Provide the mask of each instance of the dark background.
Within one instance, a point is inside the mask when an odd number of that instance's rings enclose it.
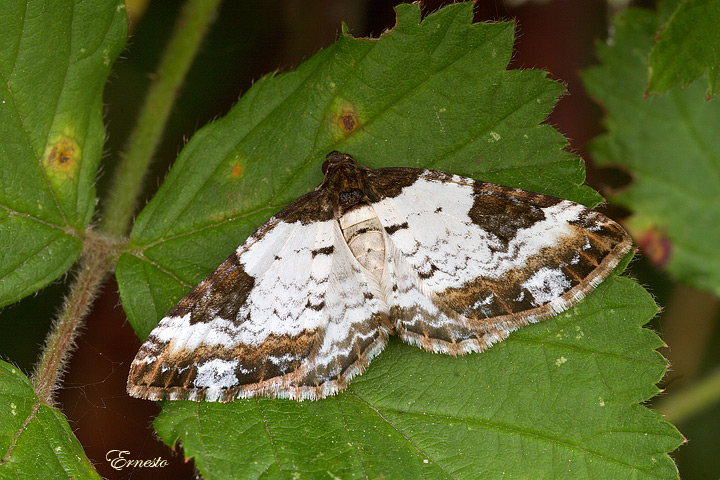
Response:
[[[336,39],[343,19],[355,37],[377,36],[395,24],[394,0],[304,0],[247,2],[226,0],[180,92],[146,185],[146,200],[151,197],[186,140],[200,127],[225,114],[256,79],[270,71],[289,71]],[[150,424],[159,410],[155,402],[133,399],[124,392],[129,365],[140,345],[120,306],[116,284],[111,279],[95,303],[68,368],[58,399],[75,433],[99,471],[105,478],[194,478],[193,462],[185,462],[181,453],[173,453],[156,438]],[[588,141],[601,132],[602,109],[586,96],[578,73],[596,62],[593,44],[606,38],[611,13],[603,0],[557,0],[514,7],[503,1],[479,1],[476,5],[475,21],[515,20],[518,34],[511,68],[542,68],[567,86],[567,92],[547,121],[570,139],[570,150],[584,157],[588,165],[588,183],[602,193],[628,182],[631,176],[621,171],[596,170],[587,149]],[[108,142],[97,194],[102,199],[159,58],[182,2],[157,1],[136,7],[128,1],[132,32],[126,49],[117,62],[105,92]],[[661,334],[670,347],[661,351],[674,365],[662,383],[669,394],[690,384],[719,359],[708,346],[718,344],[718,301],[713,297],[672,284],[671,280],[641,259],[634,262],[629,274],[639,279],[666,309],[661,319],[655,319],[650,326]],[[65,276],[44,290],[0,312],[3,334],[0,340],[0,358],[13,362],[30,375],[53,317],[59,309],[70,276]],[[720,406],[678,425],[690,443],[673,453],[684,480],[720,477],[717,459],[720,423]],[[111,449],[129,450],[131,458],[149,459],[160,457],[170,462],[168,467],[117,472],[109,467],[104,455]],[[425,1],[423,9],[426,14],[449,2]],[[609,206],[605,212],[621,221],[626,212]]]

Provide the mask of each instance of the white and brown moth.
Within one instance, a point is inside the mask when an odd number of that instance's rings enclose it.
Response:
[[[262,395],[300,400],[324,398],[343,389],[380,353],[391,334],[429,351],[455,355],[483,351],[522,326],[546,319],[573,306],[604,279],[631,248],[631,239],[619,225],[603,215],[571,201],[430,170],[406,168],[367,169],[348,155],[333,151],[323,165],[324,181],[314,190],[291,203],[251,235],[221,266],[181,300],[153,330],[132,363],[127,388],[131,396],[149,399],[225,401]]]

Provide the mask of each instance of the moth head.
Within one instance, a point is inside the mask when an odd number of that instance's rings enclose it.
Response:
[[[341,153],[337,151],[333,151],[326,156],[326,159],[322,166],[322,170],[323,174],[327,177],[328,173],[333,170],[344,164],[354,165],[356,163],[350,155]]]
[[[327,155],[327,156],[322,168],[325,177],[323,183],[315,190],[325,189],[332,194],[336,214],[340,215],[344,212],[358,204],[363,203],[368,201],[367,197],[364,192],[364,186],[366,173],[369,169],[355,161],[350,155],[335,151]]]

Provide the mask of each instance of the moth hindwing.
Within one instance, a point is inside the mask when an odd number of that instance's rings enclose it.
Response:
[[[502,340],[519,327],[548,318],[577,303],[610,273],[631,247],[631,238],[618,224],[599,213],[571,201],[430,170],[406,168],[367,169],[347,155],[333,151],[322,166],[326,177],[319,187],[291,203],[252,234],[222,265],[189,293],[163,318],[142,346],[132,364],[128,380],[128,393],[139,398],[225,401],[262,395],[300,400],[324,398],[341,390],[382,350],[391,334],[429,351],[455,355],[481,351]]]

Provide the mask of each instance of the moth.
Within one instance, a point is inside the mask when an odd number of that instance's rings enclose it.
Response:
[[[631,248],[631,238],[616,222],[579,204],[562,199],[431,170],[407,168],[368,169],[346,154],[331,152],[323,165],[324,180],[315,190],[297,199],[261,226],[232,255],[176,305],[150,334],[132,362],[126,389],[131,396],[154,400],[226,401],[257,396],[279,397],[298,400],[323,398],[343,390],[354,376],[361,374],[393,335],[426,351],[454,355],[483,351],[520,327],[549,318],[571,307],[603,281]]]

